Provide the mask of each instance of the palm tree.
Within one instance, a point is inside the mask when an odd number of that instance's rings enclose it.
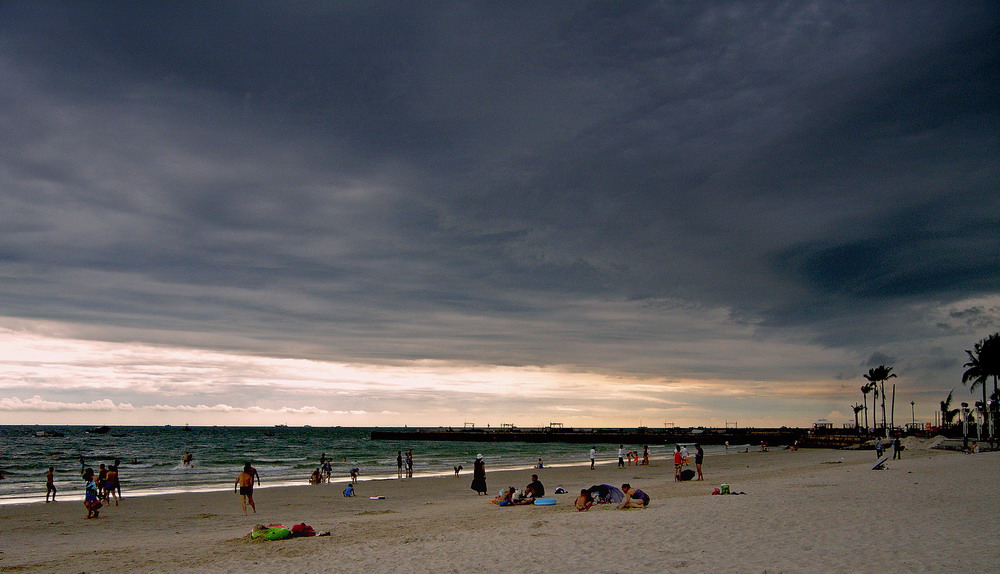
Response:
[[[866,433],[870,427],[868,421],[867,402],[867,394],[873,390],[876,390],[875,398],[877,398],[877,390],[873,387],[873,383],[867,383],[861,387],[861,391],[863,394],[864,403],[865,425]]]
[[[998,394],[998,377],[1000,377],[1000,333],[996,333],[975,344],[973,351],[965,350],[970,361],[963,365],[967,370],[963,373],[962,384],[971,383],[970,390],[974,392],[978,385],[982,388],[984,414],[988,404],[987,398],[987,385],[989,378],[993,377],[994,387],[994,394]],[[990,408],[990,427],[993,431],[993,423],[992,414],[995,409]]]
[[[860,435],[859,414],[865,407],[859,404],[853,404],[852,407],[854,413],[855,419],[856,430]]]
[[[893,367],[887,367],[883,364],[878,367],[869,369],[868,373],[863,375],[865,379],[869,380],[871,384],[881,384],[881,399],[882,421],[886,438],[889,438],[889,430],[886,422],[885,399],[884,382],[891,378],[896,378],[895,374],[891,373]]]
[[[961,409],[950,409],[953,397],[953,389],[951,390],[945,401],[940,401],[940,406],[942,417],[942,427],[953,424],[955,416],[957,416]]]

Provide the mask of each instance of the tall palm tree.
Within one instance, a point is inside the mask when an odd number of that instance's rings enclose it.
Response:
[[[989,378],[993,377],[994,387],[994,394],[998,394],[998,377],[1000,377],[1000,333],[996,333],[975,344],[973,350],[965,350],[970,360],[962,366],[968,369],[963,373],[962,384],[971,383],[970,390],[974,392],[977,386],[982,388],[984,415],[988,405],[987,396],[987,385]],[[991,431],[993,426],[992,414],[995,409],[989,408]]]
[[[951,410],[951,405],[953,398],[953,389],[951,390],[945,401],[941,401],[940,403],[942,427],[953,423],[955,417],[961,410],[957,408]]]
[[[859,414],[865,407],[859,404],[853,404],[852,407],[854,413],[855,419],[856,430],[860,435]]]
[[[886,423],[885,396],[884,385],[887,380],[891,378],[896,378],[895,374],[891,373],[893,367],[887,367],[883,364],[878,367],[869,369],[868,373],[863,375],[865,379],[869,380],[871,384],[881,384],[881,399],[882,421],[886,438],[889,438],[889,430]]]

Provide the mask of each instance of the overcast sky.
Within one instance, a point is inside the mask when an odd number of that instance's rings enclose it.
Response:
[[[952,387],[961,400],[964,350],[1000,328],[1000,9],[995,2],[64,2],[0,2],[0,419],[6,423],[411,425],[564,424],[568,426],[807,425],[824,416],[838,425],[851,419],[867,369],[885,363],[897,372],[896,421],[928,420]]]

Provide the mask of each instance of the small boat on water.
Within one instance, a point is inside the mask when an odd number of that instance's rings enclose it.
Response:
[[[60,432],[52,430],[44,430],[40,431],[36,431],[35,436],[38,437],[64,437],[65,435]]]
[[[93,428],[87,432],[94,434],[107,434],[110,430],[110,426],[99,426]]]

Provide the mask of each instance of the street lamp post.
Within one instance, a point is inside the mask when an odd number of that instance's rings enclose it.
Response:
[[[915,426],[915,418],[914,411],[915,401],[911,401],[911,428]]]
[[[967,449],[968,439],[968,403],[962,401],[961,405],[963,422],[963,450]]]

